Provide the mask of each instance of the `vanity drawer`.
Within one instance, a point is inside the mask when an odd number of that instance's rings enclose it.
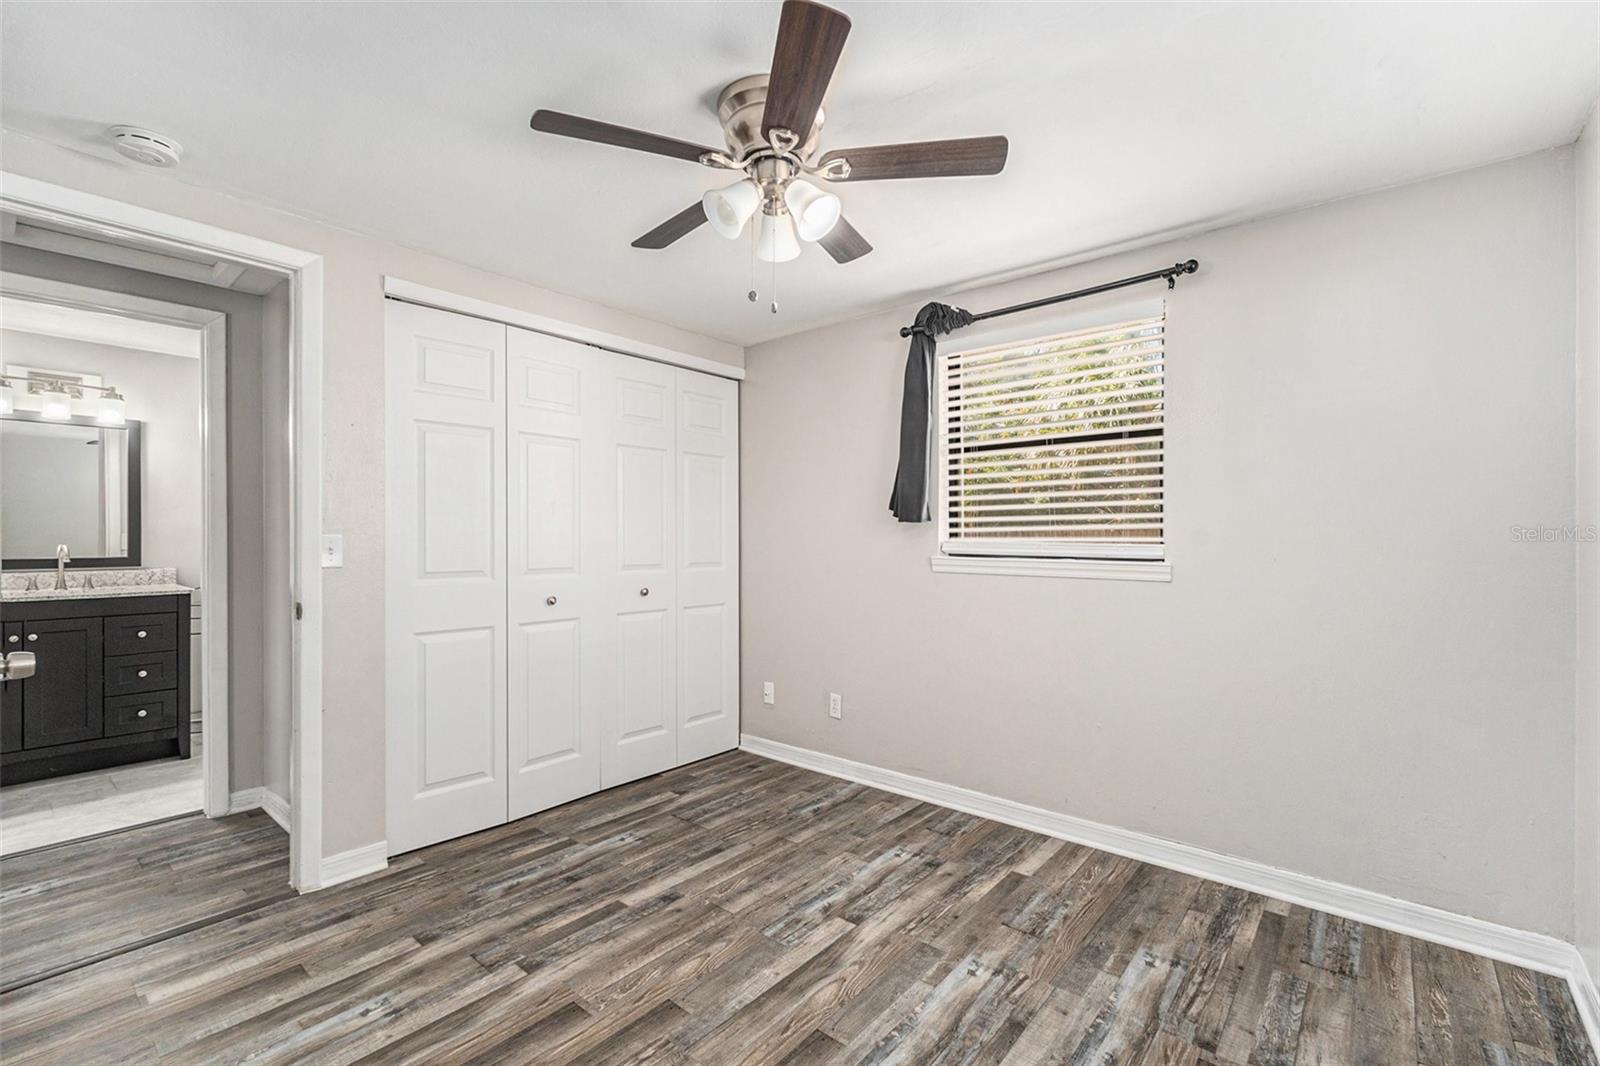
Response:
[[[150,654],[109,657],[105,658],[104,687],[106,696],[175,688],[178,683],[176,654],[172,652],[160,652]]]
[[[179,622],[177,614],[161,613],[118,616],[109,616],[104,619],[104,654],[115,656],[176,650],[179,637]]]
[[[106,736],[119,735],[175,728],[178,720],[178,699],[175,691],[109,697],[104,703],[104,732]]]

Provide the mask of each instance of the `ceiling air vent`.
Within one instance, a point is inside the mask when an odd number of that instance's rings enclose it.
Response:
[[[176,167],[181,162],[182,146],[173,139],[142,128],[124,125],[116,125],[107,130],[107,136],[116,151],[125,157],[145,165],[162,168]]]

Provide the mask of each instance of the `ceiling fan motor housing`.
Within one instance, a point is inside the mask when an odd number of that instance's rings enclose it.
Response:
[[[757,74],[739,79],[729,84],[719,96],[718,115],[732,157],[742,162],[758,152],[770,152],[774,150],[763,135],[762,129],[769,75]],[[789,152],[801,160],[809,159],[816,149],[825,118],[823,110],[819,109],[813,126],[802,142]]]

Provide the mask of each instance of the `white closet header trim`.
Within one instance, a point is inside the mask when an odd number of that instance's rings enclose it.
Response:
[[[386,275],[383,279],[385,296],[438,309],[456,312],[602,348],[614,352],[686,368],[738,381],[745,379],[745,369],[715,360],[478,299]]]

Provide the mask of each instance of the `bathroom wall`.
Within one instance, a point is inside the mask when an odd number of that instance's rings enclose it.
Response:
[[[0,329],[0,363],[99,375],[126,397],[127,417],[141,422],[142,566],[177,567],[180,583],[198,586],[202,577],[203,537],[201,525],[200,364],[196,359]],[[68,544],[74,555],[90,556],[89,549]]]

